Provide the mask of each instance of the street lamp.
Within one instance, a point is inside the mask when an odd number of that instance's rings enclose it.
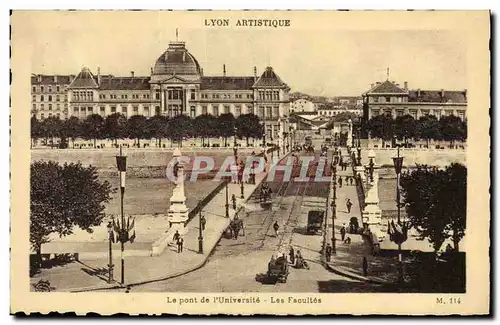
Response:
[[[263,145],[265,149],[266,147],[266,124],[264,118],[261,122],[263,127]]]
[[[361,149],[360,145],[357,149],[358,156],[357,157],[357,165],[360,166],[361,166]]]
[[[203,254],[203,232],[202,234],[203,228],[202,230],[203,226],[202,221],[203,216],[202,215],[202,210],[200,206],[199,215],[199,235],[198,239],[199,243],[199,254]]]
[[[229,181],[230,183],[230,178],[226,178],[225,193],[225,202],[226,200],[225,209],[225,217],[228,218],[229,218],[229,203],[228,186]]]
[[[112,243],[114,242],[114,238],[113,227],[112,222],[108,222],[107,229],[108,233],[109,245],[109,259],[108,270],[109,272],[108,283],[111,283],[113,280],[113,269],[114,267],[112,253]]]
[[[237,163],[237,151],[238,151],[237,147],[236,134],[237,129],[235,125],[233,132],[234,130],[234,135],[233,150],[234,154],[235,164]]]
[[[397,198],[397,221],[398,227],[402,230],[400,234],[396,234],[396,236],[392,236],[393,241],[398,244],[398,279],[399,283],[403,283],[404,281],[403,275],[402,258],[401,244],[406,240],[406,226],[401,224],[400,215],[400,176],[402,169],[404,157],[400,155],[400,145],[397,145],[397,156],[392,158],[393,160],[397,178],[397,186],[396,190]]]
[[[117,167],[120,175],[120,194],[121,218],[121,222],[119,221],[115,222],[113,218],[114,231],[118,233],[118,240],[121,244],[121,283],[124,284],[124,244],[129,241],[132,243],[135,238],[135,230],[133,235],[129,237],[129,233],[134,227],[134,221],[130,222],[130,216],[126,221],[125,219],[123,205],[124,207],[125,182],[126,178],[126,160],[127,156],[122,152],[122,147],[120,144],[120,151],[118,156],[116,156]]]
[[[336,208],[336,203],[337,195],[336,197],[337,175],[337,170],[338,156],[334,156],[336,157],[332,157],[332,165],[333,171],[332,176],[333,192],[333,196],[331,204],[332,208],[332,239],[331,237],[332,245],[332,252],[335,256],[336,254],[336,237],[335,230]]]

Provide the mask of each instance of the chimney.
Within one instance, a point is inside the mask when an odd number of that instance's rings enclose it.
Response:
[[[463,94],[464,92],[464,98],[466,102],[467,100],[467,89],[464,89]]]
[[[97,67],[97,76],[98,84],[100,87],[101,81],[100,67]]]
[[[421,94],[421,90],[419,89],[417,89],[417,98],[420,98]]]
[[[408,89],[408,82],[406,81],[404,81],[404,89]]]
[[[57,75],[54,75],[54,83],[57,83]]]
[[[38,75],[37,80],[38,78],[38,82],[41,82],[42,80],[42,75]]]
[[[441,90],[440,94],[442,99],[444,99],[444,89],[441,89]]]
[[[153,69],[154,68],[150,67],[150,73],[153,74]]]
[[[134,77],[134,71],[129,72],[131,73],[131,77]]]
[[[226,67],[224,63],[223,65],[223,75],[225,78],[226,74]]]
[[[257,69],[255,65],[253,71],[254,69],[254,78],[257,78]]]

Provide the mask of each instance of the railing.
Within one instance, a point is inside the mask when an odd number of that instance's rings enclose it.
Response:
[[[199,213],[200,213],[207,204],[224,188],[229,181],[228,180],[222,182],[213,190],[190,211],[189,210],[188,217],[188,222]]]

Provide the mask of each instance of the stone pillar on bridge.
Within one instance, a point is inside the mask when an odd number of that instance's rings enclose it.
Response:
[[[367,185],[365,188],[365,204],[364,208],[362,212],[362,219],[363,223],[378,240],[381,241],[385,238],[385,233],[383,233],[381,228],[382,224],[382,218],[381,213],[379,196],[378,189],[378,185],[379,175],[377,171],[378,168],[375,163],[375,158],[373,158],[373,165],[368,168],[368,170],[373,167],[373,171],[369,171],[373,174],[373,181],[369,175],[367,178]]]
[[[170,206],[168,212],[168,219],[174,231],[177,230],[181,236],[182,235],[186,234],[188,230],[186,226],[186,223],[188,219],[188,209],[185,203],[186,201],[184,186],[184,164],[181,159],[181,153],[178,147],[173,151],[173,159],[171,168],[174,169],[170,172],[167,171],[167,175],[173,174],[174,180],[174,187],[172,195],[170,199]]]

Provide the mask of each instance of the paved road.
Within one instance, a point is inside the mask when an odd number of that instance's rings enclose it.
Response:
[[[207,292],[324,292],[377,291],[378,288],[334,274],[324,268],[320,261],[320,253],[322,246],[322,236],[305,235],[304,230],[307,223],[307,214],[310,209],[324,209],[328,187],[328,183],[318,183],[312,178],[305,182],[295,182],[292,177],[289,182],[283,181],[284,172],[278,172],[276,179],[269,182],[273,195],[270,203],[262,204],[254,197],[250,199],[247,207],[250,211],[243,216],[244,224],[244,235],[234,239],[222,238],[213,254],[203,268],[173,279],[132,287],[131,292],[141,291],[146,292],[158,291]],[[267,263],[272,255],[277,255],[279,251],[287,254],[290,246],[300,251],[310,266],[310,270],[290,268],[290,274],[286,283],[272,284],[263,284],[260,280],[267,269]],[[280,226],[280,233],[276,236],[272,227],[276,220]],[[319,159],[319,151],[314,156]],[[315,170],[314,163],[310,169]],[[330,173],[328,168],[325,173]]]

